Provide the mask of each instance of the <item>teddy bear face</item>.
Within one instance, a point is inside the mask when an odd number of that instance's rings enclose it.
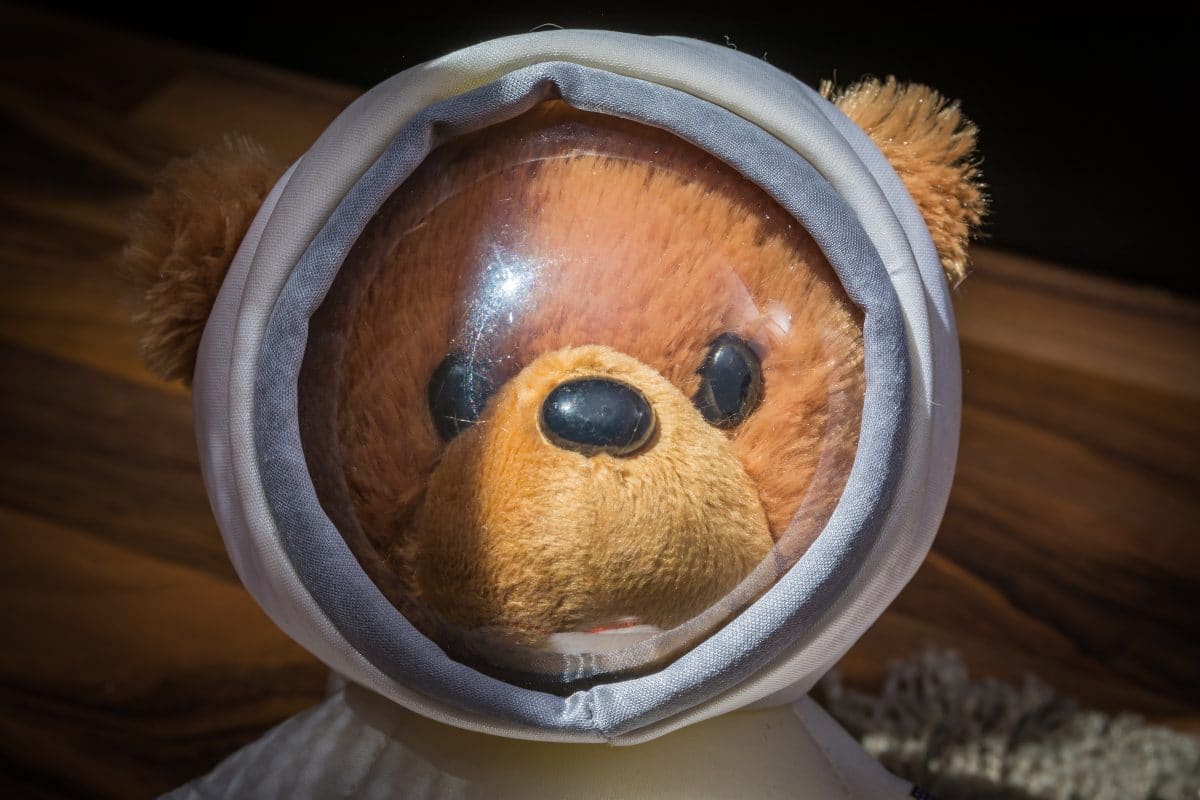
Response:
[[[393,603],[428,635],[454,650],[471,631],[526,647],[551,647],[555,636],[638,625],[653,631],[674,629],[720,601],[752,575],[777,576],[803,553],[834,510],[854,457],[864,387],[861,319],[818,247],[798,223],[757,187],[705,153],[663,131],[549,101],[514,119],[453,140],[435,150],[383,207],[360,237],[312,322],[301,382],[299,420],[317,495],[360,562]]]

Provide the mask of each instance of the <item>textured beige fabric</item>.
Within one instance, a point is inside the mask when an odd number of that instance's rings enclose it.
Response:
[[[886,800],[907,797],[911,785],[887,773],[811,701],[762,711],[741,711],[697,725],[634,748],[623,748],[537,743],[466,732],[420,717],[358,687],[349,687],[313,710],[292,718],[218,766],[212,773],[168,795],[173,800],[204,800],[233,797],[308,799],[374,798],[526,800],[532,798],[618,798],[699,800],[709,798],[848,800]]]

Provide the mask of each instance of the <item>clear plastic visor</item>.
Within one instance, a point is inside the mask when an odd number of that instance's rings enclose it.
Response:
[[[819,249],[800,225],[761,190],[722,163],[666,131],[548,101],[515,119],[445,143],[393,194],[357,241],[311,324],[300,384],[300,430],[318,498],[369,576],[417,628],[457,660],[521,685],[563,692],[656,669],[711,634],[774,584],[819,535],[842,493],[857,445],[864,386],[861,319]]]

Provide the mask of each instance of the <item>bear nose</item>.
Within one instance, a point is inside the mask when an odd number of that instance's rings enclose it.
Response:
[[[549,440],[559,447],[591,456],[603,453],[615,456],[628,456],[639,450],[650,440],[655,428],[655,418],[652,408],[642,393],[628,384],[604,378],[582,378],[564,382],[551,391],[542,405],[541,422],[543,432]]]

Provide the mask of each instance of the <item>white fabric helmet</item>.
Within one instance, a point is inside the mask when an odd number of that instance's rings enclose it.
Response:
[[[863,131],[809,87],[763,62],[728,48],[691,40],[587,31],[548,31],[490,41],[407,70],[374,88],[349,107],[284,175],[264,203],[234,260],[205,330],[194,378],[194,402],[204,478],[228,551],[244,584],[279,627],[338,673],[421,715],[463,728],[521,739],[637,743],[740,707],[788,703],[808,690],[882,612],[916,570],[931,544],[946,504],[956,456],[960,410],[960,370],[953,315],[940,262],[924,220],[890,164]],[[776,584],[728,624],[652,674],[606,682],[562,696],[509,683],[455,661],[413,627],[371,582],[317,502],[300,445],[296,385],[309,321],[358,235],[384,201],[440,141],[514,116],[550,96],[583,110],[612,114],[666,129],[726,162],[762,188],[803,224],[824,252],[852,300],[863,310],[867,386],[858,453],[841,501],[813,545]]]

